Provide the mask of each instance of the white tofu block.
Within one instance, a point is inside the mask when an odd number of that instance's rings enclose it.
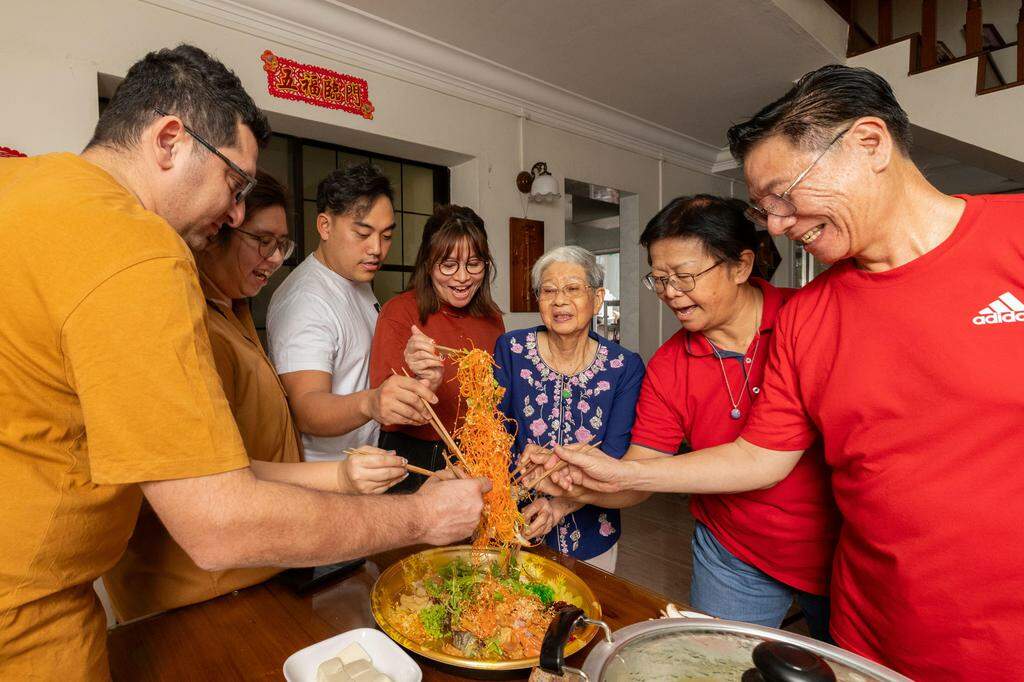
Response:
[[[383,673],[377,672],[376,676],[367,682],[393,682],[391,677]]]
[[[364,649],[357,643],[353,642],[339,653],[338,657],[343,663],[347,665],[358,660],[363,660],[369,663],[372,662],[370,657]]]
[[[350,682],[351,679],[345,670],[345,666],[339,658],[332,658],[320,664],[317,671],[317,682]]]
[[[370,662],[365,660],[357,660],[345,665],[345,672],[349,675],[351,679],[360,682],[369,682],[377,672]]]

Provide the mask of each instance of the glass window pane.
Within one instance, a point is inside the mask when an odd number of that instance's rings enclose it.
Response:
[[[423,236],[424,227],[427,220],[427,216],[403,213],[403,241],[404,265],[411,266],[415,265],[416,258]]]
[[[396,211],[402,210],[401,164],[398,162],[378,159],[374,159],[373,162],[391,182],[394,192],[394,199],[393,204]]]
[[[338,152],[338,168],[345,169],[352,165],[365,164],[369,161],[369,156],[357,155],[344,152]]]
[[[376,296],[380,302],[382,304],[402,291],[404,287],[404,280],[402,272],[388,271],[379,271],[373,281],[373,289]]]
[[[395,217],[396,226],[393,234],[393,238],[387,255],[385,259],[385,264],[402,265],[403,253],[403,215],[396,212]]]
[[[318,214],[315,202],[304,201],[304,228],[305,250],[304,256],[315,251],[319,244],[320,240],[319,234],[316,228],[315,222]]]
[[[303,145],[303,198],[315,201],[316,197],[317,186],[325,176],[336,168],[335,150],[308,145]]]
[[[268,173],[290,190],[291,173],[290,172],[291,164],[288,151],[288,140],[280,135],[272,135],[271,139],[266,148],[259,153],[259,167]]]
[[[432,213],[434,200],[433,191],[433,171],[428,168],[403,164],[403,210],[426,214]]]

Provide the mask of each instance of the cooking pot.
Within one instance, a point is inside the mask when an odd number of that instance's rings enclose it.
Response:
[[[743,682],[863,682],[879,680],[909,682],[908,678],[855,654],[810,638],[779,630],[745,623],[709,618],[666,618],[633,624],[613,633],[603,621],[589,619],[579,608],[568,607],[559,611],[547,630],[540,654],[540,668],[546,672],[559,675],[573,673],[587,681],[618,682],[641,680],[735,680]],[[604,637],[587,656],[581,670],[564,665],[564,648],[575,628],[595,625],[602,630]]]

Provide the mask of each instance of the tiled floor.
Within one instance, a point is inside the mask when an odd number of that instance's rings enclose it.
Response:
[[[692,557],[690,545],[694,524],[686,495],[659,493],[640,505],[622,510],[622,529],[616,574],[664,595],[677,604],[688,604],[692,569]]]
[[[640,505],[622,510],[622,537],[619,542],[619,550],[616,574],[666,596],[670,601],[682,605],[689,605],[689,594],[693,568],[690,542],[694,526],[687,496],[679,494],[656,494]],[[805,622],[801,619],[785,629],[807,635]],[[798,613],[795,605],[790,614]]]

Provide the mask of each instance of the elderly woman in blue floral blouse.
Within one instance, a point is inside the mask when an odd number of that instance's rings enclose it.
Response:
[[[532,283],[538,299],[543,326],[508,332],[498,339],[495,350],[496,378],[506,391],[500,408],[518,424],[515,446],[516,457],[560,444],[600,442],[600,450],[618,459],[628,450],[636,403],[645,370],[640,356],[592,332],[592,318],[600,309],[604,295],[604,272],[593,254],[578,246],[563,246],[549,251],[538,260],[532,271]],[[583,560],[614,573],[620,529],[619,510],[581,505],[565,498],[541,496],[522,510],[529,525],[527,537],[544,537],[545,543],[557,551]]]

